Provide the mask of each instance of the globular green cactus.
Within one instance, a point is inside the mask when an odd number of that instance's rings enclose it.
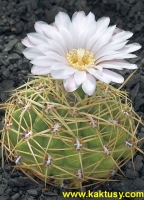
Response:
[[[33,80],[15,90],[13,95],[3,106],[6,110],[4,125],[2,132],[2,144],[6,151],[8,160],[15,161],[15,168],[21,170],[30,177],[36,176],[47,183],[65,187],[64,180],[69,180],[68,188],[81,188],[83,183],[89,185],[89,180],[100,182],[107,180],[116,173],[118,169],[121,170],[121,166],[134,156],[135,152],[139,149],[137,145],[138,141],[136,135],[138,126],[141,120],[132,109],[131,103],[127,96],[126,92],[122,92],[110,85],[97,80],[97,88],[95,94],[92,96],[85,95],[81,88],[71,93],[66,92],[61,81],[56,81],[47,76],[36,76]]]

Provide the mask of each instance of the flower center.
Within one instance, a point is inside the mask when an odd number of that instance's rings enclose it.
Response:
[[[81,48],[79,49],[74,49],[68,52],[70,53],[67,54],[67,58],[66,56],[68,62],[70,66],[81,71],[82,71],[86,68],[90,68],[93,65],[95,65],[95,61],[96,61],[94,58],[94,54],[91,52],[87,50],[86,52],[85,50]]]

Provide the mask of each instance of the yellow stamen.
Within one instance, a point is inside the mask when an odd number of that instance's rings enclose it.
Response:
[[[83,65],[84,64],[82,60],[84,56],[85,52],[85,50],[83,49],[78,49],[77,51],[78,63],[79,65]]]
[[[79,48],[81,49],[74,49],[72,50],[68,53],[66,58],[69,64],[69,66],[70,66],[81,71],[85,70],[85,68],[89,68],[93,65],[94,65],[96,60],[94,58],[94,54],[92,52],[84,50],[85,49]]]

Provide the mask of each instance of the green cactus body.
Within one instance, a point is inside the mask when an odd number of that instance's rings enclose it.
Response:
[[[127,161],[132,158],[138,148],[137,145],[136,131],[137,127],[135,124],[140,124],[140,119],[131,108],[131,104],[125,92],[121,92],[111,86],[98,81],[97,84],[97,89],[94,95],[90,97],[84,94],[81,88],[71,94],[64,90],[61,80],[56,82],[49,77],[44,76],[42,77],[37,76],[34,80],[15,90],[15,92],[5,105],[6,109],[6,114],[4,122],[4,128],[2,132],[2,141],[7,153],[9,159],[16,162],[15,168],[21,170],[26,173],[29,171],[36,176],[43,180],[47,183],[59,185],[66,179],[70,179],[70,184],[66,187],[77,188],[81,188],[83,182],[87,183],[91,179],[97,181],[103,181],[115,174],[118,169]]]

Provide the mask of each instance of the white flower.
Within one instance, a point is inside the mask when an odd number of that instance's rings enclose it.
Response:
[[[56,15],[54,24],[49,25],[45,22],[39,21],[35,23],[35,27],[36,33],[30,33],[21,41],[27,47],[23,52],[26,58],[30,59],[33,66],[31,72],[36,75],[50,74],[55,79],[62,79],[66,91],[70,92],[75,91],[81,84],[83,91],[89,95],[91,95],[95,92],[96,84],[96,80],[100,80],[107,83],[113,82],[122,83],[124,80],[122,76],[108,69],[113,69],[122,70],[123,68],[132,69],[138,68],[135,64],[131,64],[123,59],[137,57],[132,52],[142,48],[138,43],[126,44],[133,33],[116,28],[116,26],[108,26],[110,21],[109,17],[102,17],[96,21],[94,14],[90,13],[86,16],[83,11],[73,13],[72,21],[67,14],[63,12],[60,12]]]

